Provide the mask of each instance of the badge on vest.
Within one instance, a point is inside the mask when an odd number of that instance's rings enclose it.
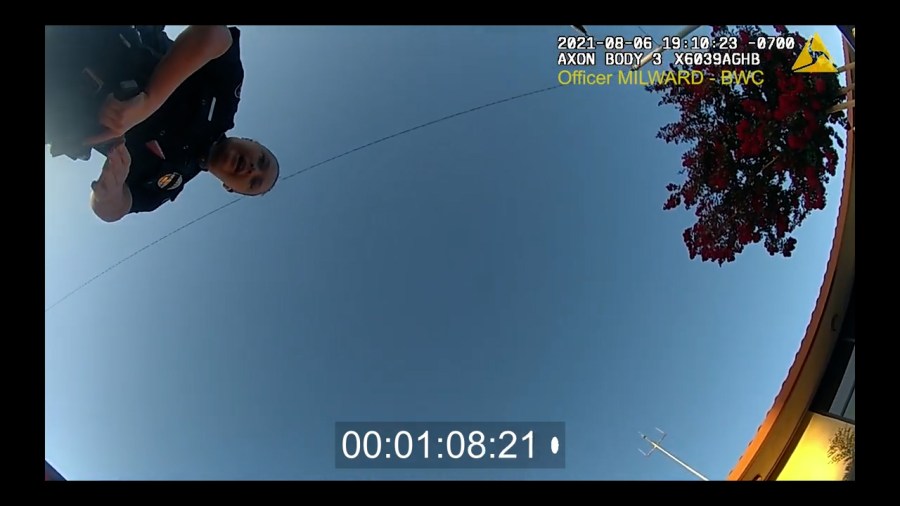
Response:
[[[173,172],[165,175],[159,178],[157,182],[158,187],[163,190],[174,190],[178,188],[182,185],[183,181],[183,176],[177,172]]]

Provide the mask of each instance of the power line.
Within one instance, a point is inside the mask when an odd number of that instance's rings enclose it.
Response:
[[[444,121],[483,109],[503,103],[548,91],[561,87],[562,85],[557,84],[553,86],[540,89],[477,106],[467,110],[459,112],[434,120],[419,125],[390,135],[344,152],[340,154],[300,170],[282,179],[288,179],[317,167],[371,146],[385,141],[435,124]]]
[[[481,105],[436,119],[389,135],[347,151],[299,170],[281,179],[286,180],[343,157],[396,137],[457,117],[490,107],[522,98],[560,88],[562,85],[557,84],[552,86],[509,97]],[[175,229],[120,260],[74,289],[45,309],[45,314],[58,305],[106,274],[127,261],[153,246],[182,230],[248,197],[238,197]]]
[[[189,226],[229,206],[238,202],[241,198],[236,198],[179,227],[139,249],[115,263],[103,271],[88,280],[78,287],[71,291],[53,304],[44,310],[46,313],[79,291],[125,262],[136,256],[149,248]]]

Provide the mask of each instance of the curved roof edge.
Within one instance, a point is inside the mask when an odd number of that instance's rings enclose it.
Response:
[[[845,170],[839,211],[830,255],[820,292],[804,337],[786,378],[771,407],[744,453],[726,479],[730,481],[757,479],[766,479],[782,455],[807,411],[818,386],[834,345],[852,284],[855,267],[855,105],[847,109],[850,127],[846,134]],[[844,41],[843,49],[846,63],[855,62],[855,51]],[[855,81],[855,68],[847,71],[847,86]],[[847,101],[855,100],[855,90],[848,92]]]

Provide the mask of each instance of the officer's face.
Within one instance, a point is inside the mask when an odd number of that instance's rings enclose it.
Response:
[[[277,160],[268,149],[257,142],[249,139],[229,138],[214,146],[208,166],[208,171],[221,180],[226,190],[232,191],[246,195],[258,195],[267,191],[271,188],[278,176],[279,169]]]

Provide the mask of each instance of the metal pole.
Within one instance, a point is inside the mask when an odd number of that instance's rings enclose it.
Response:
[[[631,67],[632,72],[638,70],[652,60],[653,56],[657,53],[661,53],[665,50],[662,44],[660,44],[649,53],[642,58],[639,62]],[[680,38],[685,36],[700,28],[702,25],[696,25],[692,26],[686,26],[673,37]]]
[[[699,478],[704,481],[709,481],[707,478],[670,453],[657,443],[644,436],[644,437],[653,447],[661,452],[667,456],[693,474]]]

